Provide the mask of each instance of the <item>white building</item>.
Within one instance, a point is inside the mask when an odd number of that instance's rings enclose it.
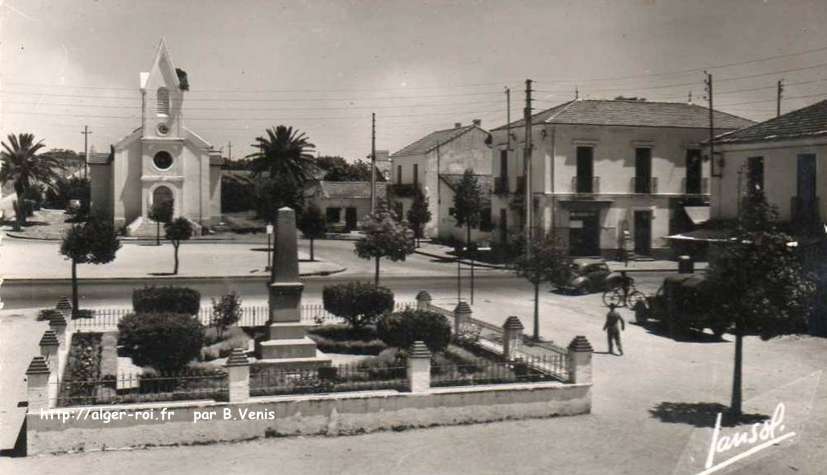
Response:
[[[767,202],[776,207],[781,221],[792,222],[796,231],[823,234],[825,221],[827,217],[827,200],[822,199],[827,193],[827,100],[740,130],[719,136],[715,140],[715,165],[712,178],[712,216],[721,220],[735,219],[738,215],[740,201],[750,186],[763,189]]]
[[[395,210],[403,219],[413,202],[413,189],[419,187],[428,199],[432,218],[425,228],[425,236],[430,237],[465,239],[464,228],[458,228],[450,211],[453,207],[455,179],[469,169],[477,175],[481,185],[485,201],[490,193],[490,179],[491,171],[490,148],[487,143],[490,135],[488,131],[482,129],[479,121],[475,120],[471,125],[464,126],[457,122],[453,128],[435,131],[392,154],[391,185],[388,190],[388,198]],[[472,233],[472,241],[486,240],[489,236],[488,232],[475,229]]]
[[[701,157],[701,143],[709,137],[709,110],[696,105],[635,100],[574,100],[540,112],[533,116],[532,138],[533,142],[531,186],[533,207],[534,229],[547,232],[553,229],[574,255],[615,255],[624,244],[638,255],[669,255],[667,236],[681,231],[693,218],[699,221],[710,196],[709,181],[710,170]],[[520,120],[492,130],[493,164],[495,195],[492,200],[492,219],[496,227],[493,238],[501,242],[525,230],[523,168],[525,124]],[[721,112],[714,111],[716,133],[721,133],[753,125],[752,121]],[[624,241],[624,231],[628,231],[630,241]]]
[[[153,203],[160,201],[173,202],[174,216],[186,217],[198,225],[209,225],[220,221],[221,166],[223,162],[219,153],[208,142],[184,125],[184,99],[186,86],[181,83],[185,76],[176,69],[164,43],[161,39],[151,70],[140,74],[141,110],[141,125],[115,144],[111,154],[100,156],[90,155],[89,160],[93,210],[111,216],[116,227],[126,226],[129,235],[154,235],[154,225],[149,222],[148,213]]]

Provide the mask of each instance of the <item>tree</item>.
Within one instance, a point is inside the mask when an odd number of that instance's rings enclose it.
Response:
[[[394,213],[389,210],[386,203],[380,199],[374,212],[365,217],[363,224],[364,237],[355,242],[355,253],[360,257],[366,259],[375,259],[375,285],[378,286],[379,280],[380,259],[384,257],[394,261],[404,261],[406,257],[414,252],[413,234],[407,226],[398,222]]]
[[[156,246],[160,246],[160,224],[162,223],[166,224],[173,218],[173,203],[170,201],[158,201],[153,203],[149,211],[148,217],[152,220],[156,222]]]
[[[462,178],[456,188],[454,196],[454,216],[458,227],[466,226],[466,252],[471,244],[471,228],[479,225],[482,208],[482,195],[480,186],[476,175],[474,175],[473,170],[467,169],[464,173]]]
[[[514,261],[514,269],[518,276],[526,278],[534,287],[534,319],[533,338],[539,342],[539,289],[541,284],[545,282],[567,282],[571,269],[571,261],[566,252],[552,233],[543,236],[537,236],[529,243],[530,249],[530,259],[523,253]]]
[[[812,307],[815,285],[813,277],[804,271],[795,250],[796,245],[791,237],[778,229],[776,210],[768,204],[761,190],[750,190],[742,202],[741,212],[734,232],[726,242],[720,244],[710,263],[708,272],[709,288],[714,289],[709,296],[709,309],[723,325],[730,327],[735,340],[732,397],[729,411],[731,416],[738,417],[742,412],[742,385],[743,337],[749,334],[758,334],[764,340],[781,335],[801,331],[806,327],[807,318]]]
[[[419,247],[419,241],[423,236],[424,226],[432,219],[432,215],[429,209],[429,198],[425,196],[421,189],[417,187],[415,191],[413,202],[406,215],[408,221],[413,229],[416,240],[417,238],[416,246]]]
[[[174,266],[173,275],[177,275],[179,267],[179,257],[178,253],[181,241],[188,240],[192,237],[194,231],[191,223],[185,218],[179,217],[164,225],[166,238],[172,242],[174,249]]]
[[[364,160],[357,160],[352,163],[346,161],[343,157],[337,156],[320,156],[315,159],[315,163],[318,168],[324,172],[323,180],[332,181],[369,181],[371,178],[371,166],[369,162]],[[377,181],[384,181],[384,175],[376,174]]]
[[[113,261],[121,245],[116,232],[111,223],[98,218],[92,218],[86,223],[73,225],[66,233],[61,244],[60,253],[71,260],[72,292],[72,307],[73,317],[77,315],[78,309],[78,294],[77,265],[86,263],[103,264]]]
[[[286,206],[298,211],[304,208],[304,202],[303,189],[292,180],[281,175],[273,177],[268,177],[260,176],[255,179],[255,199],[257,216],[269,222],[275,222],[278,209]]]
[[[165,312],[163,313],[134,313],[126,315],[118,324],[118,343],[128,355],[132,357],[134,363],[143,366],[147,365],[164,372],[180,371],[199,355],[204,342],[204,329],[198,318],[187,314]]]
[[[314,239],[325,238],[326,228],[325,218],[318,206],[311,204],[305,211],[300,218],[299,223],[299,227],[305,238],[310,239],[310,260],[314,262]]]
[[[258,136],[254,145],[251,145],[259,150],[245,157],[251,159],[251,169],[255,177],[267,172],[271,178],[282,177],[286,180],[292,181],[300,190],[308,179],[312,178],[317,169],[314,164],[312,153],[315,146],[307,140],[305,134],[286,126],[281,125],[266,130],[267,137]]]
[[[71,170],[77,171],[81,169],[82,160],[82,156],[73,150],[67,149],[53,148],[48,151],[43,153],[42,156],[48,156],[53,158],[61,164],[64,172]]]
[[[231,292],[224,295],[219,299],[212,298],[213,312],[213,324],[215,327],[218,338],[221,339],[225,330],[230,326],[238,322],[241,316],[241,300],[237,293]]]
[[[42,140],[35,143],[33,134],[24,133],[16,135],[10,133],[7,137],[8,142],[2,142],[3,150],[0,154],[0,160],[3,164],[0,168],[0,183],[12,182],[14,189],[19,201],[18,210],[26,208],[22,198],[31,187],[39,183],[51,189],[61,176],[58,170],[62,170],[63,164],[50,155],[38,155],[38,151],[45,146]],[[16,230],[26,223],[26,212],[18,212],[16,214]]]
[[[347,321],[353,329],[358,329],[373,323],[380,315],[392,311],[394,307],[394,296],[391,290],[385,287],[375,286],[368,283],[356,282],[350,282],[325,286],[323,290],[323,302],[325,310]]]

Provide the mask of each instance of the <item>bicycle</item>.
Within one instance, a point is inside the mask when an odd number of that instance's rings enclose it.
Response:
[[[602,298],[605,306],[609,307],[613,304],[617,307],[625,307],[634,308],[639,302],[646,303],[646,295],[637,290],[634,284],[634,279],[630,277],[626,277],[626,286],[621,282],[607,289],[603,294]]]

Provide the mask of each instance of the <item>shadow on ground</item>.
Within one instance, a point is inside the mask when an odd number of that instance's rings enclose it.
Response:
[[[733,416],[728,413],[728,407],[719,403],[700,402],[696,403],[674,402],[661,402],[649,411],[651,416],[658,419],[662,422],[686,424],[701,428],[706,427],[714,427],[718,413],[722,414],[721,425],[727,427],[756,423],[768,420],[770,416],[762,414],[743,414],[739,416]]]
[[[662,324],[659,322],[648,321],[644,323],[633,321],[627,323],[641,327],[646,330],[649,334],[661,337],[672,339],[679,342],[708,343],[726,343],[731,342],[721,337],[717,337],[712,334],[693,330],[691,330],[673,335],[669,330],[667,325]]]

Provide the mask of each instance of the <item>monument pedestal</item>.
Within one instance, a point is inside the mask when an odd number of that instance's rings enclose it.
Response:
[[[257,364],[303,370],[331,365],[331,360],[325,357],[317,350],[315,342],[306,335],[306,331],[309,326],[301,322],[301,300],[303,285],[298,280],[298,261],[296,249],[295,218],[292,210],[283,208],[279,210],[275,257],[272,282],[268,286],[269,317],[267,331],[267,340],[257,342],[256,347]]]

